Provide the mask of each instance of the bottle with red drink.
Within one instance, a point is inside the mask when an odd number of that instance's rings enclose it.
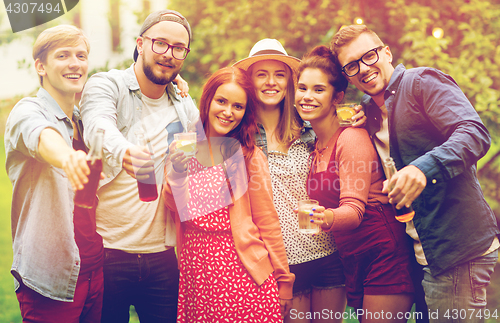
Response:
[[[410,204],[410,207],[403,206],[400,210],[395,208],[396,212],[396,219],[400,222],[408,222],[412,220],[414,216],[415,212]],[[392,157],[387,157],[384,163],[386,169],[387,175],[387,179],[390,181],[392,177],[397,171],[394,161]],[[389,193],[393,188],[394,187],[389,187]]]
[[[90,173],[88,176],[88,182],[84,185],[84,189],[76,191],[74,201],[74,205],[84,208],[90,208],[94,207],[95,199],[96,194],[103,165],[102,160],[103,153],[102,153],[104,130],[99,128],[95,134],[92,141],[89,153],[87,155],[87,163],[90,169]]]
[[[139,179],[137,180],[139,196],[140,200],[144,202],[150,202],[155,200],[158,198],[158,194],[155,174],[153,166],[153,170],[147,173],[148,177],[147,179]],[[144,132],[138,131],[136,135],[138,141],[138,145],[144,147],[148,147],[148,149],[151,154],[151,159],[154,159],[153,151],[150,142],[146,138]]]

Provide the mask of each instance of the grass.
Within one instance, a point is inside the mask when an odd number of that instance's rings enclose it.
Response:
[[[5,156],[3,140],[3,136],[1,136],[2,143],[0,146],[0,163],[1,167],[0,174],[0,310],[0,322],[5,323],[13,323],[22,322],[18,302],[14,290],[14,280],[10,272],[12,261],[12,242],[10,226],[10,207],[12,192],[12,187],[5,170]]]

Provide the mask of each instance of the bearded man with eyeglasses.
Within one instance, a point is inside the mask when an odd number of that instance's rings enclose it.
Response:
[[[103,237],[105,250],[104,271],[104,294],[102,322],[128,322],[130,306],[134,306],[141,322],[172,322],[176,320],[178,288],[178,276],[177,261],[173,247],[176,241],[174,225],[161,197],[151,202],[144,202],[139,199],[137,180],[154,169],[158,193],[161,193],[165,156],[174,134],[183,131],[195,123],[200,115],[190,96],[180,97],[173,82],[176,78],[188,53],[192,37],[190,25],[180,13],[170,10],[162,10],[150,14],[144,22],[137,39],[134,54],[135,63],[128,69],[95,74],[88,81],[82,95],[81,107],[83,122],[89,134],[99,127],[105,129],[103,171],[107,177],[101,181],[98,191],[99,203],[97,210],[97,230]],[[139,145],[137,132],[143,132],[150,143],[151,150]]]

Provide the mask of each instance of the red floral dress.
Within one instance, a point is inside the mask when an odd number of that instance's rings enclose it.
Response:
[[[189,165],[189,187],[190,199],[188,206],[191,220],[185,223],[185,231],[183,239],[183,248],[180,258],[180,272],[177,322],[189,323],[198,322],[253,322],[257,323],[266,322],[281,322],[278,288],[273,274],[260,286],[256,285],[238,257],[232,236],[227,203],[220,192],[226,182],[224,172],[221,165],[206,168],[197,162],[196,158],[192,158]],[[211,210],[215,210],[208,213],[203,213]]]

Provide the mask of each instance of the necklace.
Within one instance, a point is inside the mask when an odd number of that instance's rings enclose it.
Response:
[[[336,135],[338,131],[338,129],[337,129],[328,140],[326,144],[323,148],[319,148],[319,139],[317,136],[316,139],[315,148],[318,154],[322,157],[323,157],[323,154],[334,142],[332,142],[335,137],[335,142],[338,136],[336,136]]]
[[[211,143],[209,138],[207,138],[207,140],[209,151],[210,156],[211,160],[212,166],[215,166],[215,164],[212,150]]]
[[[325,150],[327,150],[329,146],[329,143],[330,139],[327,143],[323,148],[319,148],[319,141],[317,137],[316,139],[316,143],[315,147],[318,155],[319,154],[322,158],[323,156],[323,152],[324,154]]]

